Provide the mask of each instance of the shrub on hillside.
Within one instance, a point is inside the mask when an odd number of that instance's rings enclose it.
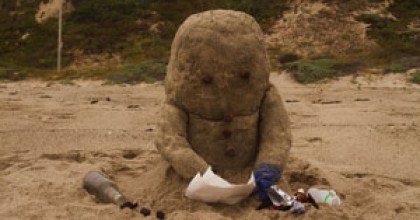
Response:
[[[26,74],[22,73],[12,69],[8,69],[0,67],[0,80],[6,80],[15,81],[22,80],[26,78]]]
[[[415,83],[420,84],[420,70],[418,70],[414,73],[413,74],[411,80],[411,82]]]
[[[188,1],[180,0],[164,1],[142,0],[72,0],[75,10],[71,13],[64,16],[63,30],[64,50],[64,67],[73,60],[72,51],[81,51],[85,54],[118,53],[127,50],[126,55],[133,54],[138,62],[164,58],[168,56],[172,39],[179,25],[191,14],[212,9],[230,9],[243,11],[252,15],[264,26],[278,18],[287,7],[289,1],[265,0],[224,0],[202,1],[196,0]],[[57,20],[53,18],[40,25],[34,20],[38,5],[45,0],[34,0],[20,1],[18,5],[15,0],[0,2],[0,19],[3,23],[0,27],[0,39],[4,39],[0,44],[0,59],[9,65],[51,69],[56,67],[56,54]],[[149,28],[157,23],[161,24],[157,33],[150,33]],[[129,49],[140,40],[141,42],[135,50]],[[20,39],[25,35],[29,36],[25,40]]]
[[[300,59],[300,58],[297,54],[289,53],[285,53],[287,54],[280,55],[278,58],[278,62],[281,64],[290,63],[290,62],[294,62]]]
[[[286,64],[285,66],[291,71],[293,76],[298,82],[306,84],[316,82],[324,79],[328,79],[337,77],[352,73],[356,71],[359,64],[355,63],[351,63],[334,59],[315,59],[311,60],[302,60]],[[352,69],[354,71],[349,71]]]
[[[371,25],[372,28],[383,28],[390,22],[392,22],[392,20],[388,18],[383,17],[378,14],[363,14],[359,16],[355,19],[357,20]]]
[[[166,72],[166,64],[162,62],[151,61],[147,61],[139,64],[126,66],[119,70],[108,74],[106,78],[109,84],[135,84],[141,82],[146,82],[150,83],[159,80],[163,80],[165,76]]]
[[[391,12],[396,19],[391,19],[382,17],[376,14],[367,14],[359,16],[357,19],[371,25],[368,31],[368,35],[376,40],[376,41],[383,50],[380,56],[389,60],[393,60],[408,56],[420,56],[420,34],[418,31],[412,30],[408,27],[411,22],[420,17],[420,1],[406,0],[401,0],[395,1],[389,5],[388,11]]]
[[[405,72],[410,69],[409,67],[402,64],[397,63],[393,63],[384,70],[384,73],[401,73]]]

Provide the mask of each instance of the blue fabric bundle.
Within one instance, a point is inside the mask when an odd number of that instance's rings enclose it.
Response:
[[[254,170],[254,175],[256,183],[257,188],[259,193],[259,198],[260,200],[264,200],[268,198],[267,191],[267,189],[271,186],[281,177],[282,173],[282,172],[281,168],[272,164],[264,163],[257,165],[255,169]]]

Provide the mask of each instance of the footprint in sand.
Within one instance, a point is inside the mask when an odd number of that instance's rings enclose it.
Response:
[[[40,157],[40,158],[52,160],[62,160],[76,162],[80,163],[86,161],[86,157],[79,152],[75,151],[70,151],[72,152],[57,154],[42,154]]]

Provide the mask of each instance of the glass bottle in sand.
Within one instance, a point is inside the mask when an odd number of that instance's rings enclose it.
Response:
[[[89,171],[85,176],[83,180],[83,186],[88,192],[96,197],[100,202],[107,203],[113,203],[119,206],[121,206],[128,201],[122,193],[121,193],[116,184],[107,177],[102,173],[98,171]]]

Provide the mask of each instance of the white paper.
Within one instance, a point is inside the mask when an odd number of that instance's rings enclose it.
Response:
[[[199,172],[192,180],[189,185],[186,191],[186,196],[191,199],[211,203],[223,203],[231,205],[235,204],[248,197],[252,192],[256,185],[254,179],[254,175],[252,174],[247,184],[235,185],[228,182],[222,178],[218,176],[212,172],[211,167],[209,167],[202,177]]]

